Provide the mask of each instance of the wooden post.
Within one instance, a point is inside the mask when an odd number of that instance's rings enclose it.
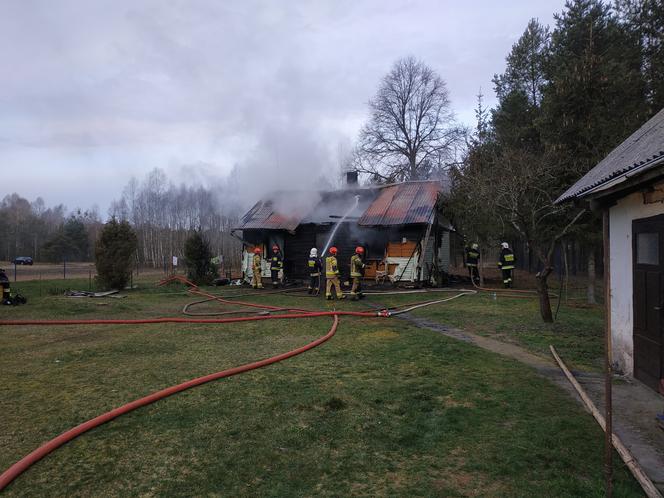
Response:
[[[604,280],[605,342],[605,422],[606,426],[605,433],[605,466],[606,496],[609,498],[612,496],[612,453],[613,447],[612,440],[613,436],[612,425],[612,351],[611,328],[611,290],[610,267],[610,212],[608,207],[603,211],[603,238],[604,260]]]
[[[642,488],[648,498],[662,498],[661,494],[634,457],[617,435],[612,434],[612,443],[618,453],[623,461]],[[554,347],[550,345],[550,350],[554,358],[561,369],[578,394],[584,404],[588,410],[593,416],[604,431],[607,430],[606,421],[580,384],[578,382],[557,353]]]

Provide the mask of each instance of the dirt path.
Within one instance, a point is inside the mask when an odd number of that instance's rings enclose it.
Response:
[[[664,399],[638,382],[629,380],[617,379],[613,385],[613,416],[614,430],[631,452],[660,491],[664,492],[664,432],[656,426],[655,414],[664,411]],[[578,395],[554,361],[536,355],[516,345],[481,336],[408,314],[404,314],[397,317],[417,326],[434,331],[449,337],[475,345],[489,351],[511,358],[532,367],[540,374],[566,391],[585,408]],[[573,371],[574,375],[599,409],[603,410],[604,404],[603,400],[604,384],[602,375],[593,373]]]

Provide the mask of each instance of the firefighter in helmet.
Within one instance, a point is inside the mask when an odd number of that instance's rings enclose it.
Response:
[[[261,289],[263,288],[261,275],[262,271],[261,256],[261,249],[258,247],[254,247],[254,254],[252,262],[253,273],[252,282],[252,287],[256,289]]]
[[[339,273],[338,264],[336,256],[338,251],[334,246],[329,249],[330,256],[326,257],[325,261],[326,279],[326,299],[330,300],[333,299],[332,289],[334,288],[337,299],[346,299],[341,289],[339,278]]]
[[[478,269],[480,256],[479,247],[478,243],[473,243],[471,246],[466,248],[466,265],[468,269],[469,275],[473,284],[479,285],[480,280],[479,273]]]
[[[283,270],[283,261],[282,257],[280,253],[280,249],[278,245],[274,244],[272,247],[272,255],[270,259],[270,264],[271,276],[272,284],[273,288],[277,288],[280,283],[279,276],[279,272]]]
[[[10,282],[8,277],[4,269],[0,269],[0,285],[2,288],[2,299],[0,302],[2,304],[11,304],[10,293]]]
[[[498,265],[502,273],[503,283],[505,288],[511,288],[513,285],[513,272],[516,260],[513,252],[506,241],[501,244],[501,250]]]
[[[322,271],[322,264],[320,258],[318,258],[318,253],[316,248],[312,248],[308,260],[308,266],[310,278],[310,281],[308,289],[308,294],[318,294],[319,292],[321,271]]]
[[[350,294],[352,300],[356,300],[359,298],[363,298],[364,296],[361,290],[361,280],[363,276],[363,272],[365,267],[362,257],[364,253],[364,247],[358,246],[355,250],[355,254],[351,257],[350,264],[350,271],[352,282],[352,286]]]

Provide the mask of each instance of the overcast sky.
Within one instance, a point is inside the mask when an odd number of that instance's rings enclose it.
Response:
[[[490,106],[494,101],[491,77],[504,69],[504,59],[531,17],[549,25],[564,0],[394,2],[350,0],[311,1],[149,0],[0,0],[0,197],[15,191],[30,200],[42,195],[48,205],[63,203],[70,208],[98,205],[103,215],[132,175],[142,178],[149,170],[160,166],[174,182],[211,183],[223,178],[233,166],[248,167],[258,163],[272,169],[293,164],[292,175],[333,168],[352,143],[367,114],[367,102],[395,60],[408,54],[424,60],[447,81],[453,107],[460,121],[472,125],[477,92],[481,86]]]

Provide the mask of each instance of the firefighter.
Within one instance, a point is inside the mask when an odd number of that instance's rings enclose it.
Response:
[[[252,263],[253,268],[252,287],[255,289],[261,289],[263,288],[261,275],[262,271],[261,264],[261,249],[257,246],[254,250],[254,254]]]
[[[466,265],[468,269],[470,278],[472,283],[478,286],[480,281],[478,268],[480,256],[479,247],[478,243],[474,243],[468,248],[466,248]]]
[[[337,299],[346,299],[341,289],[339,278],[339,273],[338,264],[336,256],[338,251],[334,246],[329,249],[330,256],[327,257],[325,261],[326,265],[326,300],[332,300],[333,298],[332,289],[334,288]]]
[[[515,257],[507,242],[502,242],[501,247],[500,258],[498,264],[499,268],[501,269],[504,287],[510,289],[513,285],[513,271],[515,267]]]
[[[362,259],[364,252],[364,247],[358,246],[355,250],[355,254],[351,257],[350,266],[350,272],[352,280],[352,286],[350,294],[352,300],[362,299],[364,296],[361,290],[361,280],[363,276],[363,272],[365,265]]]
[[[280,283],[279,276],[279,272],[283,270],[283,260],[281,256],[279,246],[275,244],[272,247],[272,256],[270,259],[270,265],[272,284],[273,288],[277,288]]]
[[[10,297],[10,282],[8,277],[6,274],[4,269],[0,269],[0,284],[2,287],[2,299],[0,302],[2,304],[12,304]]]
[[[318,258],[318,253],[316,248],[312,248],[309,255],[308,264],[310,279],[310,283],[308,289],[308,294],[313,294],[317,295],[319,293],[320,281],[320,277],[322,268],[322,264],[320,258]]]

